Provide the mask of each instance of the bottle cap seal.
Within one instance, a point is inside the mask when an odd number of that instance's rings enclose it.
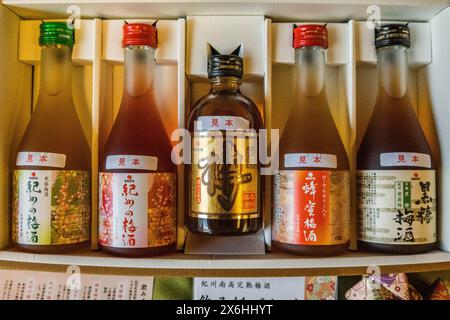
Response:
[[[149,46],[155,48],[157,47],[157,31],[156,26],[148,24],[140,23],[128,23],[123,25],[123,35],[122,46],[125,47],[134,45],[139,46],[139,45],[144,46]]]
[[[64,45],[70,47],[68,48],[73,48],[74,42],[74,27],[66,22],[42,22],[40,25],[40,31],[39,44],[40,46],[51,45]]]
[[[310,24],[308,25],[302,25],[294,27],[293,34],[293,47],[296,48],[312,46],[318,46],[327,49],[328,47],[328,33],[327,29],[325,25]]]
[[[236,55],[225,55],[219,54],[217,55],[213,55],[209,57],[208,62],[208,78],[219,77],[236,77],[242,79],[243,73],[243,60],[240,56]]]
[[[410,47],[410,31],[409,27],[405,24],[387,24],[379,27],[375,29],[375,46],[377,49],[382,47],[396,45],[404,46],[408,48]]]

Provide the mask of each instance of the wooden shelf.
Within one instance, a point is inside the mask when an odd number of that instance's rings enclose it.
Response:
[[[50,269],[54,266],[65,267],[69,265],[76,265],[89,272],[94,272],[115,269],[121,273],[135,273],[159,276],[226,276],[244,276],[248,277],[257,276],[301,276],[324,275],[355,275],[366,274],[368,266],[379,266],[382,273],[401,272],[420,272],[444,270],[450,270],[450,253],[435,251],[426,254],[416,255],[391,255],[350,252],[344,255],[336,257],[318,258],[301,257],[276,253],[269,253],[265,255],[243,256],[189,255],[178,253],[152,258],[120,258],[107,255],[97,251],[86,250],[75,253],[62,255],[48,254],[33,254],[20,252],[13,250],[0,251],[0,267],[19,268],[28,268],[34,266],[40,270]]]

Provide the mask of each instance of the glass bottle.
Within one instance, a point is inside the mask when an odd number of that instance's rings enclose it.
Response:
[[[157,45],[157,31],[155,25],[132,23],[123,26],[124,68],[124,90],[119,111],[104,149],[104,157],[101,162],[100,175],[99,242],[101,250],[112,254],[129,257],[154,255],[173,250],[176,244],[176,166],[171,160],[171,144],[156,104],[155,80],[155,49]]]
[[[13,175],[13,187],[12,240],[22,250],[41,253],[58,253],[86,247],[89,243],[90,235],[90,150],[75,109],[72,94],[72,64],[71,57],[74,40],[74,31],[72,26],[59,22],[45,22],[40,25],[41,66],[40,87],[35,110],[20,143]]]
[[[255,104],[241,93],[239,89],[243,73],[243,65],[242,58],[238,56],[238,49],[230,55],[222,55],[215,51],[208,61],[208,76],[211,87],[209,93],[197,102],[190,114],[187,126],[192,136],[192,164],[187,166],[187,222],[190,232],[212,235],[242,235],[258,231],[262,226],[261,199],[261,184],[257,159],[257,132],[262,126],[262,120],[259,112]]]
[[[345,148],[341,140],[328,105],[324,84],[326,63],[325,56],[328,47],[327,28],[321,25],[302,25],[294,28],[295,66],[294,75],[294,102],[279,143],[280,170],[275,173],[273,191],[272,245],[274,249],[292,253],[308,255],[333,255],[345,252],[349,244],[350,200],[349,164]]]
[[[360,145],[357,158],[358,180],[358,242],[361,249],[392,253],[420,253],[433,250],[436,240],[436,190],[434,161],[431,150],[410,101],[407,88],[408,84],[408,49],[410,45],[410,31],[407,25],[397,24],[383,25],[375,31],[375,45],[377,49],[379,89],[375,107],[368,126]]]

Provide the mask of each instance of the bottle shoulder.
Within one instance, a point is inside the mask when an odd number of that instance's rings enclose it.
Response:
[[[434,161],[431,148],[418,118],[409,99],[391,99],[384,98],[378,99],[366,129],[360,143],[357,156],[358,168],[380,168],[380,155],[384,153],[400,153],[405,152],[427,154],[431,157],[432,169],[434,166]],[[417,169],[415,166],[410,168]]]
[[[309,104],[302,101],[292,105],[286,124],[285,124],[280,137],[280,160],[283,161],[286,154],[324,154],[336,157],[338,168],[345,170],[349,167],[347,154],[338,129],[332,116],[326,101],[313,101]]]

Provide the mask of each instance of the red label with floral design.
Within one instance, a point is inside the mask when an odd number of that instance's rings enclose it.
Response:
[[[176,173],[100,173],[99,241],[100,245],[122,248],[140,248],[164,246],[174,244],[176,240]]]
[[[299,170],[293,171],[286,170],[278,172],[275,176],[274,191],[274,212],[272,226],[272,239],[279,242],[304,245],[329,245],[346,243],[349,239],[349,177],[347,171],[309,170]]]

